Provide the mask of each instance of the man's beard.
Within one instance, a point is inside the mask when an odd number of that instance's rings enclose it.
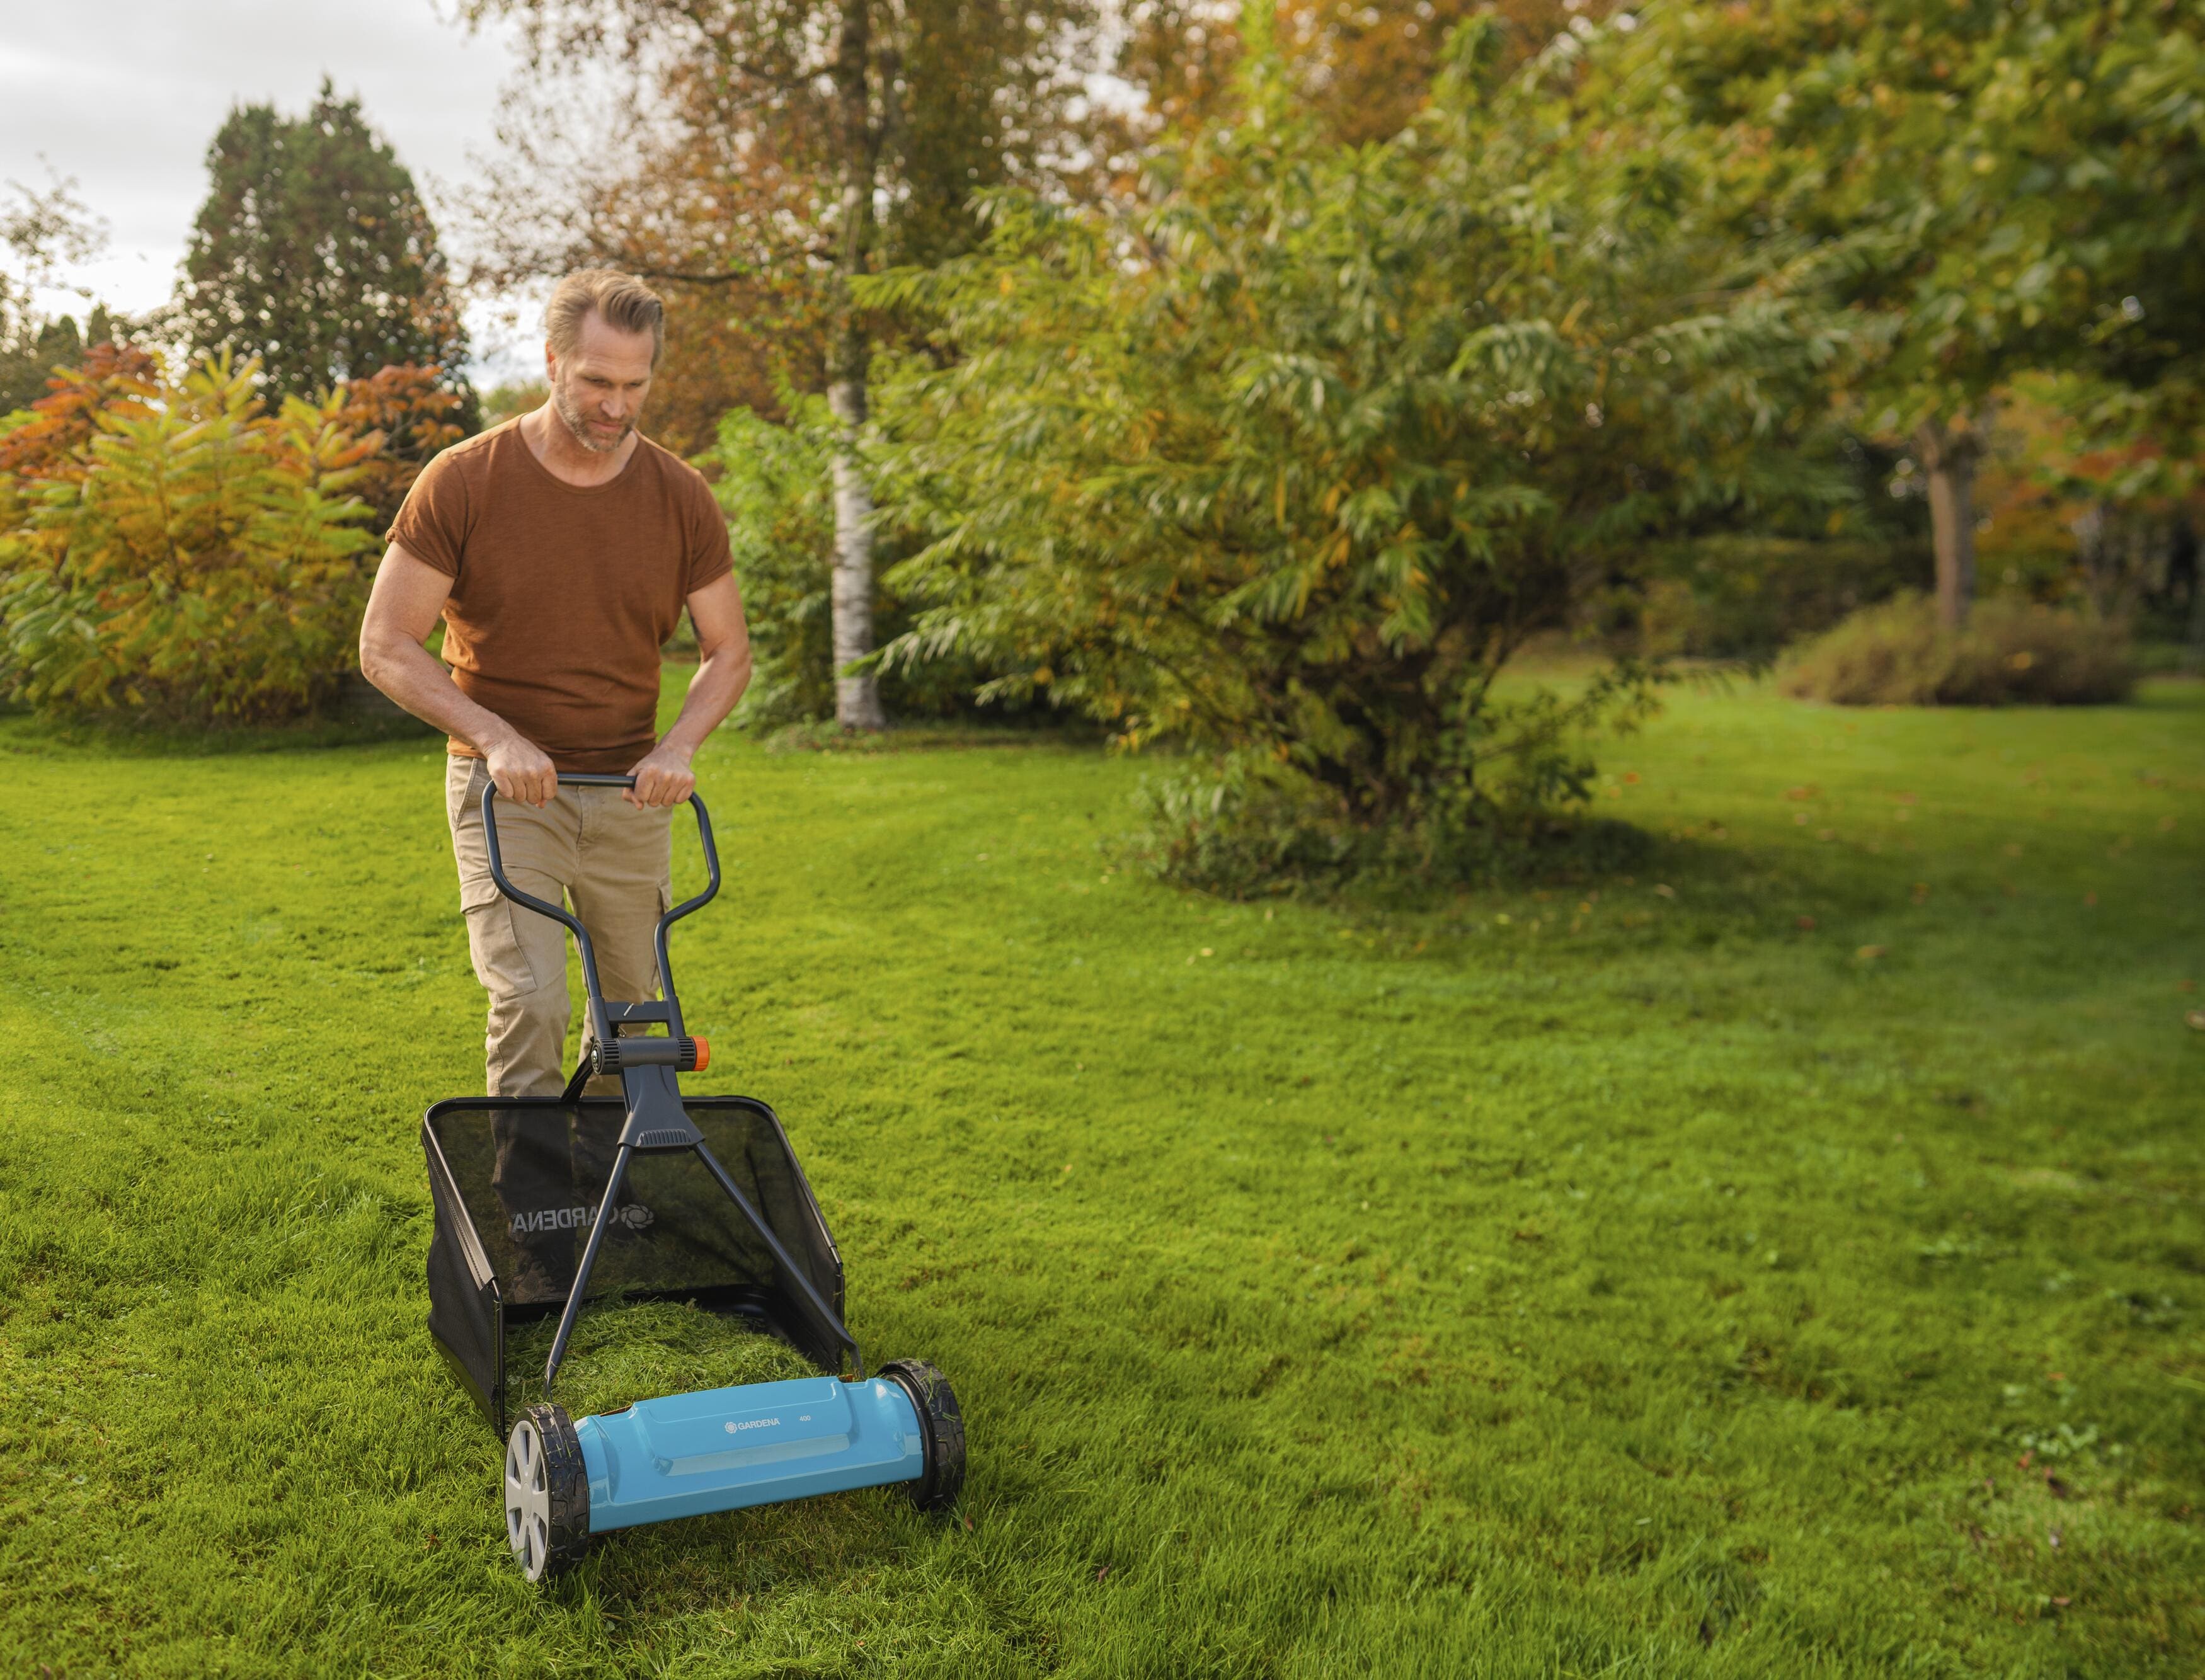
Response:
[[[618,435],[609,442],[601,442],[591,429],[589,422],[579,407],[563,389],[555,388],[553,395],[556,410],[576,442],[590,453],[609,454],[617,450],[635,427],[633,419],[625,423]]]

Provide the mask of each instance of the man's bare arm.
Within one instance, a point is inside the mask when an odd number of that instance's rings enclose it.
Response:
[[[625,797],[638,806],[671,805],[687,799],[696,781],[690,765],[695,751],[734,708],[752,674],[752,656],[738,584],[731,573],[688,596],[687,603],[702,656],[675,722],[651,753],[633,768],[637,787]]]
[[[450,579],[395,543],[389,549],[378,569],[361,626],[360,643],[361,672],[376,687],[409,713],[476,747],[484,756],[490,774],[502,796],[541,807],[556,794],[556,769],[549,757],[503,720],[462,694],[445,667],[422,645],[433,630],[449,593]]]

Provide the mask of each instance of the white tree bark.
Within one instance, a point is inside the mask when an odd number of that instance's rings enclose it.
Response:
[[[853,281],[866,271],[879,135],[872,120],[871,0],[840,0],[840,37],[834,73],[837,92],[842,174],[835,326],[829,355],[828,396],[840,433],[832,463],[835,531],[830,598],[837,724],[845,730],[878,731],[886,724],[875,678],[847,673],[847,666],[873,651],[873,502],[859,452],[868,407],[869,337],[851,293]]]
[[[873,651],[873,502],[856,450],[866,413],[866,392],[862,382],[845,378],[829,385],[829,406],[841,424],[841,442],[832,459],[835,532],[830,597],[837,724],[845,730],[877,731],[886,725],[876,681],[870,674],[848,674],[846,668]]]

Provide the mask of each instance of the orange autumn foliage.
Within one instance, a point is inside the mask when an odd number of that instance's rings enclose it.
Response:
[[[48,394],[31,405],[32,420],[0,436],[0,474],[25,482],[80,476],[85,448],[99,429],[103,413],[143,419],[158,389],[158,370],[152,355],[137,346],[104,342],[92,347],[80,369],[58,371],[48,380]]]
[[[372,511],[366,528],[378,534],[388,529],[413,482],[431,458],[467,434],[458,418],[464,406],[462,396],[441,382],[445,371],[437,365],[403,364],[384,367],[369,377],[344,383],[337,388],[335,419],[338,427],[374,448],[350,488]]]

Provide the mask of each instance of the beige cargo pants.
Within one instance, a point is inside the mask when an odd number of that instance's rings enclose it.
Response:
[[[554,801],[541,810],[501,798],[496,810],[502,860],[508,878],[520,889],[554,903],[566,903],[591,934],[603,992],[609,1002],[657,1000],[660,984],[651,935],[657,918],[671,903],[670,808],[638,810],[615,788],[561,787]],[[490,994],[485,1058],[488,1095],[556,1097],[566,1079],[564,1046],[571,1012],[568,984],[568,932],[559,924],[505,898],[491,877],[479,808],[488,772],[480,759],[454,757],[448,761],[447,803],[474,973]],[[589,1086],[590,1095],[619,1095],[617,1081],[597,1078]]]

